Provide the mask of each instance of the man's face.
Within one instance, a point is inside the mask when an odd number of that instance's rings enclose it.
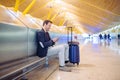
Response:
[[[52,23],[49,22],[47,25],[45,24],[46,31],[49,31],[51,27]]]

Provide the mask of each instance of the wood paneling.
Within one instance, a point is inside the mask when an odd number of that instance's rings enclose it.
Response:
[[[74,23],[76,20],[78,26],[79,25],[84,25],[84,27],[88,27],[91,26],[91,28],[100,28],[99,32],[100,31],[110,28],[109,26],[115,22],[120,22],[120,4],[119,6],[120,0],[59,0],[56,2],[57,0],[36,0],[35,4],[33,6],[28,12],[28,14],[30,14],[35,17],[39,18],[43,20],[47,19],[48,14],[51,6],[52,10],[51,16],[51,18],[56,14],[60,13],[59,14],[59,15],[55,17],[55,19],[53,21],[55,25],[59,25],[59,23],[61,20],[62,19],[70,21],[68,25],[75,26],[76,23]],[[14,7],[15,5],[15,0],[0,0],[0,4],[5,5],[3,6]],[[31,0],[25,0],[24,2],[20,4],[19,9],[22,13],[26,8],[32,1],[33,0]],[[89,32],[96,33],[96,30],[94,30],[92,31],[86,28],[82,28],[86,31]],[[61,15],[64,13],[69,13],[75,15],[71,17],[68,15]],[[71,21],[74,21],[72,24]],[[87,25],[89,26],[86,26]]]

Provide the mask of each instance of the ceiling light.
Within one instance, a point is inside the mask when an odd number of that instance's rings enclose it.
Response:
[[[54,0],[54,2],[60,4],[62,0]]]

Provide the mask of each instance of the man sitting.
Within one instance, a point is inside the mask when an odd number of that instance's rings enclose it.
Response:
[[[63,44],[59,45],[55,46],[57,45],[53,46],[56,42],[57,42],[59,38],[58,37],[51,39],[49,34],[48,31],[50,30],[52,23],[53,22],[49,20],[45,20],[43,23],[43,26],[41,30],[37,32],[37,46],[38,44],[37,51],[37,55],[40,57],[50,56],[56,54],[60,55],[59,56],[59,65],[60,67],[64,67],[65,65],[65,61],[68,62],[69,60],[68,55],[69,57],[68,53],[69,55],[69,48],[68,44]]]

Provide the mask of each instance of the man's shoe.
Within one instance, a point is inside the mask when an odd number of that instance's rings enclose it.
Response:
[[[65,67],[63,66],[58,66],[61,67]]]
[[[63,66],[59,67],[59,70],[62,71],[71,72],[72,71],[69,67]]]
[[[70,62],[68,61],[68,60],[64,62],[66,63]]]

